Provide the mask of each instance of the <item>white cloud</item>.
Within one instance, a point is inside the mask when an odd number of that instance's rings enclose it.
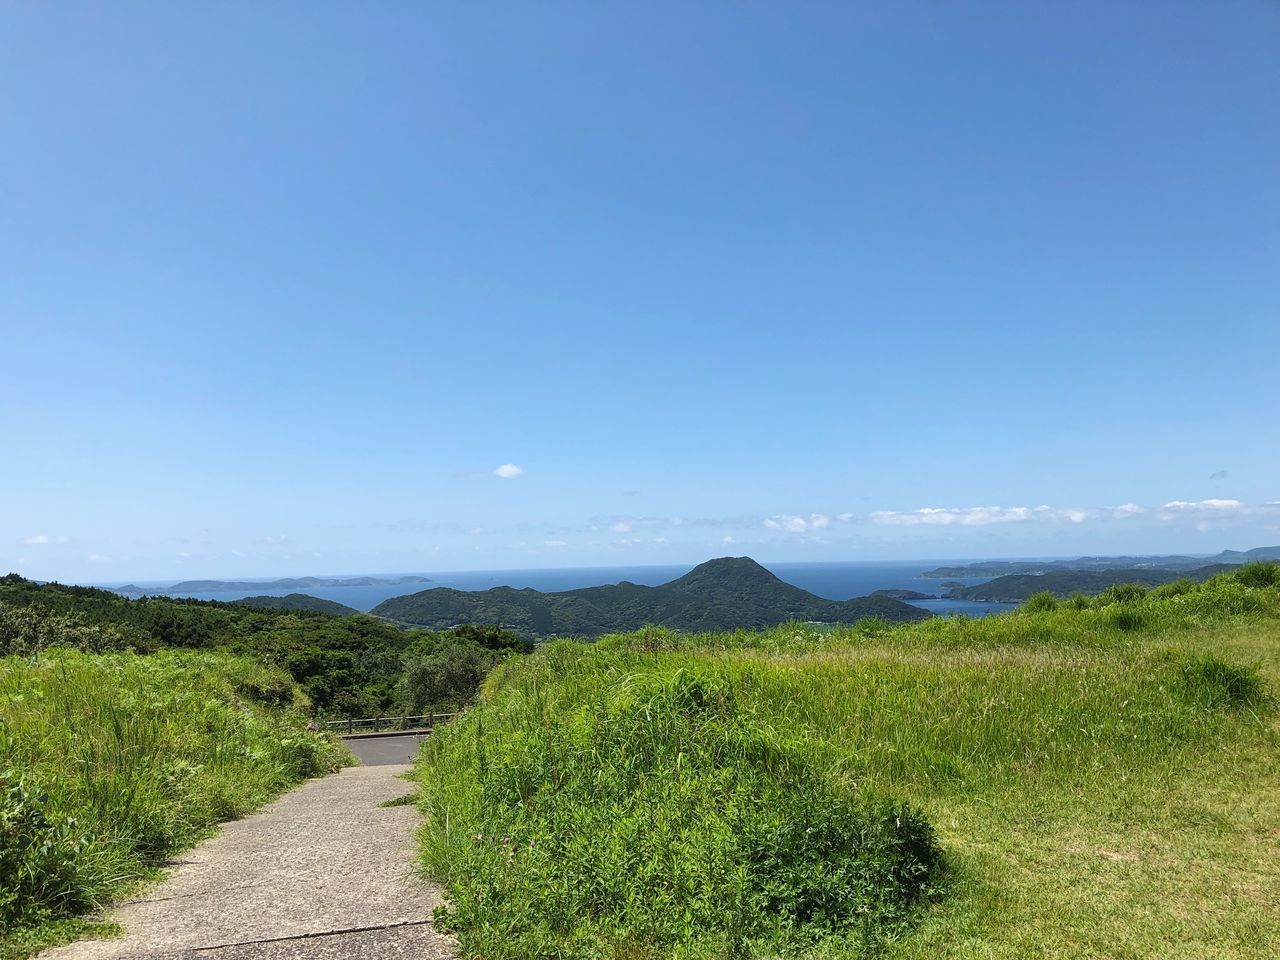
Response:
[[[522,475],[524,472],[523,468],[511,463],[506,463],[497,467],[493,472],[494,475],[503,479],[514,479]]]
[[[731,545],[737,542],[734,537],[730,536],[725,536],[721,542],[726,545]]]
[[[112,560],[112,557],[95,553],[91,553],[85,558],[92,562],[108,562]]]
[[[828,526],[830,522],[830,518],[820,514],[812,514],[807,518],[801,515],[776,515],[765,519],[763,523],[766,528],[793,533],[803,533],[811,528],[818,529]]]
[[[851,512],[843,512],[837,515],[836,519],[841,522],[848,522],[854,519],[855,514]]]
[[[952,525],[973,526],[1026,521],[1035,518],[1034,510],[1026,507],[1016,507],[1006,508],[993,506],[989,507],[948,508],[922,508],[912,511],[879,511],[871,513],[870,518],[873,523],[884,525],[908,526],[925,525]]]
[[[29,546],[39,545],[62,544],[69,542],[68,536],[53,536],[46,534],[37,534],[23,538],[22,543]]]
[[[612,524],[611,530],[616,533],[626,533],[631,532],[634,528],[634,522],[627,520],[620,520]]]
[[[1176,500],[1165,503],[1163,509],[1169,511],[1176,511],[1235,510],[1242,507],[1242,503],[1234,499],[1206,499],[1198,501],[1190,501]]]
[[[553,539],[543,541],[544,546],[551,548],[563,548],[568,546],[567,542],[563,540]]]

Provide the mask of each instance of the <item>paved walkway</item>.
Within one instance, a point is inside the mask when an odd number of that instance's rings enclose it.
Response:
[[[306,783],[250,817],[224,825],[218,834],[180,857],[170,875],[139,900],[122,905],[110,915],[126,930],[122,938],[85,941],[43,952],[39,960],[119,960],[126,957],[159,960],[275,960],[310,958],[450,960],[457,956],[451,939],[435,931],[430,920],[441,894],[413,876],[416,809],[411,805],[383,808],[377,804],[408,794],[412,786],[398,777],[409,767],[391,764],[348,768],[337,774]]]

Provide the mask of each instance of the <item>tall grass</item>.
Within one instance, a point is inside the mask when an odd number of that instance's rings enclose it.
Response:
[[[1274,701],[1257,663],[1238,660],[1221,649],[1240,631],[1273,631],[1280,618],[1280,587],[1249,570],[1175,592],[1114,591],[1084,603],[1042,603],[997,618],[824,629],[798,624],[760,633],[686,635],[653,628],[587,645],[558,642],[526,661],[505,664],[490,678],[479,708],[431,741],[421,758],[424,866],[453,891],[452,923],[469,955],[486,957],[851,957],[886,951],[910,957],[913,918],[930,918],[930,956],[947,952],[948,934],[933,927],[952,899],[969,904],[954,923],[992,926],[969,956],[1001,956],[999,915],[1010,908],[983,899],[1013,872],[992,851],[1031,849],[1019,823],[1091,824],[1098,810],[1117,810],[1121,822],[1150,824],[1171,788],[1202,772],[1211,777],[1234,746],[1246,743],[1271,773],[1277,766]],[[971,854],[965,838],[980,838],[987,857]]]
[[[298,690],[285,674],[225,655],[204,653],[92,654],[60,649],[32,658],[0,658],[0,923],[6,947],[40,927],[99,907],[148,874],[172,852],[196,842],[215,822],[239,816],[297,781],[333,769],[340,761],[340,746],[308,730]]]

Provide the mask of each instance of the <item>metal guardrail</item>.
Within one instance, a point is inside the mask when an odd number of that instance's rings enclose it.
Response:
[[[418,729],[431,729],[439,722],[447,721],[459,716],[459,712],[443,713],[430,712],[427,714],[364,718],[351,718],[321,722],[322,729],[347,733],[388,731]]]

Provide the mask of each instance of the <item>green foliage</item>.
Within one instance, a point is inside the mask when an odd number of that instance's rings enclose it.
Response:
[[[0,703],[5,704],[0,726],[0,918],[8,935],[53,923],[116,896],[175,851],[196,841],[217,821],[238,816],[301,779],[334,769],[344,754],[332,740],[306,730],[305,700],[281,672],[222,654],[184,652],[88,654],[70,650],[47,650],[38,657],[0,657]]]
[[[1207,654],[1182,658],[1174,657],[1180,682],[1184,690],[1207,709],[1234,708],[1260,705],[1266,696],[1261,677],[1256,668],[1227,662],[1215,655]]]
[[[1140,583],[1132,582],[1116,583],[1099,593],[1095,600],[1095,606],[1105,606],[1113,604],[1127,604],[1141,599],[1147,595],[1148,591],[1147,587]]]
[[[1243,565],[1234,575],[1237,582],[1247,587],[1259,588],[1272,587],[1280,585],[1280,563],[1273,561],[1259,561]]]
[[[433,652],[407,663],[404,678],[405,702],[409,711],[419,715],[427,710],[448,711],[457,709],[472,699],[487,675],[500,658],[493,651],[474,643],[451,638],[436,647]]]
[[[1052,611],[1058,607],[1058,600],[1052,592],[1046,591],[1041,591],[1028,598],[1022,609],[1028,612]]]
[[[615,631],[634,630],[651,623],[692,631],[764,628],[794,620],[852,623],[872,616],[899,622],[928,619],[928,612],[887,596],[871,596],[842,601],[825,600],[781,580],[752,560],[744,557],[709,560],[675,581],[655,587],[627,583],[550,593],[501,587],[485,591],[461,591],[439,587],[384,601],[372,612],[394,621],[441,630],[463,622],[500,624],[527,638],[561,636],[595,637]]]
[[[571,712],[534,713],[545,701],[521,698],[520,712],[486,735],[481,718],[453,728],[428,748],[428,765],[466,763],[468,778],[423,776],[423,803],[435,825],[447,819],[452,835],[433,847],[430,865],[456,878],[447,922],[461,933],[468,949],[486,957],[528,958],[590,955],[585,944],[601,940],[646,956],[740,957],[749,948],[811,943],[831,936],[871,944],[899,925],[938,865],[938,849],[930,826],[907,806],[832,782],[801,744],[782,739],[739,701],[734,680],[713,672],[683,668],[612,684]]]
[[[1227,574],[1178,592],[1117,591],[1109,603],[1074,602],[979,620],[938,618],[913,625],[864,624],[830,629],[796,623],[761,632],[687,634],[653,627],[588,645],[560,641],[498,665],[485,684],[477,707],[426,745],[417,769],[426,821],[421,837],[423,862],[452,891],[450,922],[472,958],[852,958],[875,952],[918,959],[960,950],[965,957],[1030,955],[1060,927],[1071,948],[1116,956],[1141,917],[1158,914],[1162,884],[1184,882],[1157,864],[1118,913],[1107,913],[1117,889],[1098,864],[1133,867],[1113,849],[1153,823],[1165,830],[1193,830],[1205,815],[1168,804],[1172,792],[1204,793],[1187,779],[1202,775],[1236,789],[1234,753],[1280,775],[1270,696],[1261,673],[1219,649],[1225,633],[1255,624],[1266,633],[1280,618],[1280,591]],[[1253,869],[1280,877],[1256,851],[1269,822],[1243,826],[1243,846],[1220,852],[1205,876],[1229,875],[1246,849]],[[1266,948],[1234,954],[1256,920],[1259,893],[1213,937],[1221,955],[1269,956]],[[1050,889],[1067,898],[1084,884],[1096,900],[1055,900],[1046,919],[1018,903]],[[1103,851],[1074,852],[1072,831],[1096,819]],[[1170,921],[1157,916],[1132,955],[1154,953]],[[1119,940],[1090,941],[1080,918],[1106,920]],[[926,819],[944,829],[948,882],[942,886],[938,844]],[[1018,914],[1025,940],[1007,935],[1009,914]],[[1205,834],[1190,833],[1186,849],[1205,850]],[[1014,894],[1004,886],[1015,873],[1022,884]]]
[[[1151,587],[1181,580],[1200,582],[1236,568],[1226,564],[1210,564],[1193,569],[1122,568],[1112,569],[1051,569],[1038,573],[1022,573],[999,576],[980,584],[952,588],[950,595],[959,599],[1006,602],[1024,602],[1035,593],[1048,592],[1059,598],[1074,594],[1097,595],[1116,585],[1142,585]]]
[[[320,713],[350,716],[371,716],[398,709],[404,654],[424,638],[365,615],[335,616],[320,612],[160,597],[125,598],[109,591],[55,584],[36,584],[11,574],[0,581],[0,654],[28,654],[53,646],[95,651],[130,649],[141,652],[173,647],[225,649],[282,667],[303,687],[307,697]]]

